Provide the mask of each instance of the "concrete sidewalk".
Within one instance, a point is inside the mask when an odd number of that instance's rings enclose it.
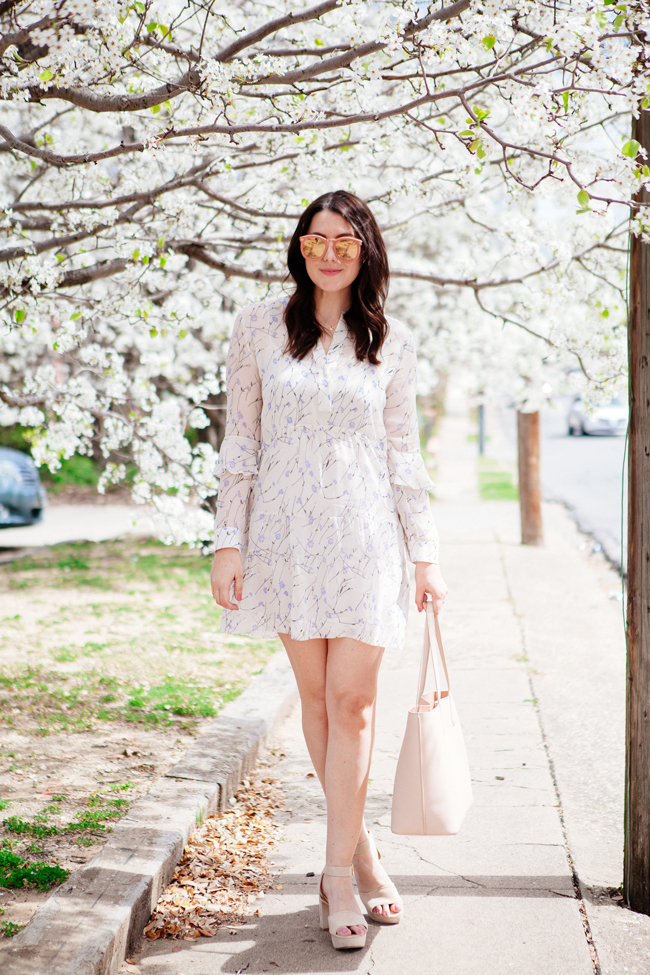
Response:
[[[450,589],[442,624],[457,704],[466,736],[476,800],[458,837],[403,837],[390,833],[390,793],[408,707],[413,703],[423,623],[413,610],[404,651],[387,653],[381,675],[376,747],[367,810],[386,866],[401,891],[405,905],[404,921],[394,929],[371,924],[366,950],[346,953],[332,951],[327,934],[319,932],[316,897],[325,839],[324,805],[303,743],[297,711],[285,723],[281,741],[283,757],[277,768],[287,794],[286,839],[276,855],[282,889],[266,896],[263,915],[232,934],[228,927],[208,941],[144,944],[136,957],[138,968],[148,975],[215,975],[222,972],[353,973],[380,975],[439,972],[449,975],[592,975],[650,971],[650,920],[622,908],[612,891],[622,882],[624,646],[618,578],[601,556],[593,555],[561,506],[545,506],[546,547],[538,549],[519,546],[517,504],[508,502],[481,503],[476,493],[475,446],[468,444],[466,419],[460,408],[446,416],[437,446],[439,462],[436,515],[442,538],[442,567]]]

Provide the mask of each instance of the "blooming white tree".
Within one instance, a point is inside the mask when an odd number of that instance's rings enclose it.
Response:
[[[103,483],[124,477],[128,462],[136,465],[134,496],[178,516],[189,499],[206,502],[216,493],[213,471],[224,401],[223,370],[233,315],[246,303],[287,287],[283,253],[300,211],[311,198],[331,188],[349,188],[369,201],[384,227],[392,262],[391,310],[415,328],[423,359],[439,370],[463,362],[476,374],[477,388],[504,381],[519,404],[536,405],[550,364],[576,363],[587,380],[606,389],[625,372],[625,259],[629,216],[642,234],[647,222],[632,199],[650,172],[629,132],[631,115],[650,105],[650,77],[646,64],[647,4],[599,0],[430,3],[329,0],[323,3],[174,0],[1,0],[0,5],[0,188],[5,244],[0,251],[0,423],[29,426],[36,460],[55,466],[76,451],[104,457]],[[186,540],[208,539],[212,520],[207,511],[177,529]]]

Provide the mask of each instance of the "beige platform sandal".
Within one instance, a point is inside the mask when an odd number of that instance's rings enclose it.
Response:
[[[348,910],[340,911],[333,914],[329,914],[329,904],[322,887],[322,879],[324,875],[335,876],[352,876],[352,866],[347,867],[326,865],[321,875],[319,890],[320,930],[329,930],[333,947],[337,949],[362,948],[366,946],[367,925],[366,920],[361,914]],[[353,926],[363,926],[366,930],[363,934],[340,935],[336,933],[338,928]]]
[[[358,890],[359,895],[369,916],[378,923],[387,924],[398,924],[403,914],[403,908],[397,913],[391,913],[387,915],[376,913],[372,908],[399,902],[400,898],[394,883],[390,882],[368,891]],[[377,849],[372,834],[367,830],[367,838],[357,845],[354,856],[371,850],[378,860],[381,859],[381,855]]]

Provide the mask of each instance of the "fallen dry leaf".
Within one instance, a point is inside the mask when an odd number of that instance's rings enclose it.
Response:
[[[202,937],[213,937],[222,924],[244,921],[244,917],[261,913],[252,907],[256,899],[275,886],[267,853],[276,842],[280,826],[272,821],[273,812],[283,805],[281,792],[262,765],[251,775],[244,788],[237,792],[233,806],[221,815],[209,817],[191,836],[169,885],[163,891],[144,933],[151,940],[167,937],[193,940]]]

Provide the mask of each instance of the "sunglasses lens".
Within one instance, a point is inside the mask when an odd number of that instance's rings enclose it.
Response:
[[[353,261],[359,256],[360,248],[358,241],[350,238],[341,238],[335,244],[335,249],[337,257],[343,261]]]
[[[307,236],[302,239],[301,243],[303,256],[307,259],[318,259],[322,258],[325,252],[327,245],[326,241],[318,237]]]

